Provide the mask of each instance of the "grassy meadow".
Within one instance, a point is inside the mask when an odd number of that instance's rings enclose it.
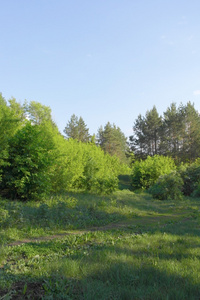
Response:
[[[17,299],[112,299],[153,299],[163,300],[180,299],[200,299],[200,198],[187,198],[177,201],[163,201],[153,200],[148,193],[138,194],[125,189],[108,196],[101,196],[84,193],[69,193],[58,195],[53,195],[48,199],[36,202],[24,202],[0,200],[0,300]]]

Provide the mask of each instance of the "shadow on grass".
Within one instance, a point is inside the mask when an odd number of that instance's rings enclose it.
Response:
[[[145,299],[160,299],[197,300],[200,296],[200,279],[199,231],[194,231],[198,226],[198,219],[191,218],[186,222],[172,223],[160,228],[158,226],[152,227],[150,233],[142,234],[134,235],[131,228],[118,229],[103,233],[89,233],[67,238],[61,241],[53,241],[24,245],[13,250],[13,262],[9,261],[5,268],[0,269],[0,275],[1,281],[10,282],[11,287],[3,289],[0,293],[2,297],[7,294],[11,296],[7,299],[93,299]],[[25,261],[20,265],[15,261]],[[33,258],[37,260],[35,266]],[[32,275],[23,275],[27,272]]]
[[[200,296],[198,284],[193,284],[187,280],[187,279],[177,275],[167,274],[167,272],[161,271],[151,266],[134,267],[122,262],[110,265],[104,272],[95,272],[90,276],[81,281],[83,299],[122,299],[126,300],[133,299],[172,299],[196,299]]]
[[[119,182],[119,190],[124,190],[124,189],[132,191],[133,189],[132,184],[131,175],[120,175],[118,176]]]
[[[130,252],[118,247],[108,246],[102,250],[94,251],[87,257],[75,257],[65,258],[49,266],[48,275],[40,276],[36,276],[12,275],[10,279],[13,282],[11,288],[0,292],[0,297],[8,294],[13,295],[13,299],[44,299],[82,299],[91,300],[117,299],[122,300],[139,299],[166,300],[164,299],[189,300],[196,300],[200,298],[199,277],[195,279],[192,275],[192,270],[188,271],[187,265],[180,266],[176,260],[177,252],[168,262],[169,266],[168,268],[166,261],[164,265],[159,261],[168,259],[164,252],[162,253],[163,257],[157,256],[153,252],[143,253],[138,253]]]
[[[1,206],[5,212],[5,216],[0,222],[0,240],[5,242],[15,240],[15,237],[18,233],[20,238],[27,238],[36,237],[42,235],[50,235],[63,232],[67,230],[82,229],[90,228],[96,226],[102,226],[125,219],[123,215],[116,211],[112,213],[107,212],[105,208],[110,202],[110,200],[103,197],[97,197],[93,195],[90,195],[89,200],[93,199],[93,201],[88,201],[88,199],[83,200],[87,195],[80,195],[80,200],[78,195],[73,196],[73,203],[70,203],[62,198],[49,205],[48,203],[41,203],[37,204],[29,202],[25,203],[4,201],[4,205]]]
[[[197,201],[190,199],[176,202],[172,201],[163,201],[153,200],[150,194],[135,194],[129,191],[121,191],[109,196],[100,196],[83,193],[69,193],[63,194],[54,199],[41,203],[26,202],[25,204],[20,202],[2,201],[3,205],[0,206],[7,212],[0,224],[0,240],[4,243],[25,238],[30,238],[48,235],[53,235],[68,230],[84,229],[93,230],[124,229],[128,228],[134,232],[155,231],[168,232],[174,234],[178,233],[182,235],[191,234],[199,236],[199,228],[198,215],[196,220],[192,217],[191,226],[187,221],[180,226],[177,226],[178,223],[194,213],[198,212]],[[15,237],[15,229],[19,233],[19,237]]]

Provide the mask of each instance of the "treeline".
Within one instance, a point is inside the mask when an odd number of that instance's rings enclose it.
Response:
[[[58,192],[78,189],[100,193],[109,193],[118,188],[118,176],[122,174],[130,174],[130,166],[132,170],[133,188],[149,188],[155,181],[155,177],[151,183],[146,184],[146,179],[151,178],[155,175],[156,179],[168,173],[166,165],[170,171],[174,171],[174,167],[169,167],[168,158],[172,159],[174,166],[180,166],[182,162],[192,163],[199,157],[200,149],[200,117],[198,112],[189,101],[185,106],[181,104],[178,108],[174,102],[169,106],[163,116],[159,115],[155,106],[143,116],[139,115],[133,126],[133,135],[129,138],[129,142],[119,127],[109,122],[104,126],[100,126],[96,136],[89,133],[89,129],[82,118],[72,115],[61,135],[51,116],[51,108],[34,101],[19,104],[14,97],[7,102],[0,93],[0,195],[13,199],[19,198],[24,200],[41,197],[51,192]],[[157,165],[159,172],[155,171],[155,165]],[[150,157],[155,158],[150,161]]]
[[[127,139],[121,129],[114,124],[111,124],[109,121],[104,127],[100,126],[98,130],[97,135],[93,134],[91,137],[89,130],[82,117],[78,117],[74,114],[73,114],[67,124],[64,130],[64,135],[65,133],[66,138],[72,138],[85,143],[92,142],[101,147],[104,152],[109,154],[113,156],[117,156],[122,163],[129,163],[128,154],[129,147],[128,146]]]
[[[191,162],[199,157],[200,149],[200,117],[199,113],[191,102],[189,102],[185,105],[181,104],[177,107],[176,103],[172,103],[162,115],[159,115],[155,106],[150,110],[146,112],[145,116],[139,115],[133,125],[133,135],[130,136],[128,141],[121,129],[114,124],[107,123],[104,127],[100,126],[96,135],[91,136],[87,127],[83,119],[73,115],[67,124],[64,130],[64,133],[67,138],[72,138],[84,142],[93,141],[95,144],[100,146],[105,152],[118,157],[122,162],[127,163],[133,162],[141,159],[145,159],[149,156],[160,155],[172,157],[178,165],[181,162]]]
[[[178,108],[175,103],[172,103],[163,114],[163,116],[159,115],[155,106],[143,116],[140,114],[134,123],[133,130],[133,134],[130,138],[130,146],[137,159],[144,159],[148,156],[161,155],[173,157],[177,163],[184,162],[191,162],[199,157],[200,149],[200,115],[191,102],[189,102],[185,105],[181,104]]]
[[[172,103],[163,114],[163,116],[159,115],[155,106],[151,110],[146,112],[145,116],[139,115],[134,123],[133,130],[133,134],[130,138],[130,146],[131,150],[134,154],[134,162],[132,165],[132,186],[133,190],[146,190],[151,193],[153,197],[160,200],[175,199],[182,199],[183,196],[187,196],[200,197],[200,191],[200,117],[199,113],[189,101],[186,105],[181,104],[177,107],[175,103]]]
[[[20,104],[13,98],[7,102],[0,93],[0,194],[5,197],[12,199],[21,199],[23,200],[36,199],[46,195],[51,192],[58,192],[78,189],[103,193],[110,193],[118,187],[118,175],[129,172],[128,166],[122,163],[116,155],[112,156],[102,150],[101,147],[96,145],[93,137],[86,140],[80,140],[81,135],[79,131],[79,138],[65,138],[59,131],[51,116],[51,109],[48,107],[33,101],[29,103]],[[75,119],[75,128],[77,120],[79,125],[79,129],[85,127],[84,121]],[[87,131],[82,135],[87,136]],[[64,132],[67,133],[67,127]]]

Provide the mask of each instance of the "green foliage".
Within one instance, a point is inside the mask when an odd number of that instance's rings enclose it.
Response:
[[[51,108],[40,103],[35,101],[31,101],[29,104],[27,103],[24,104],[26,112],[28,116],[28,118],[31,122],[33,124],[38,124],[38,125],[45,122],[51,122],[53,123],[51,116]]]
[[[183,116],[181,112],[181,107],[177,108],[175,103],[172,103],[167,109],[164,113],[163,124],[161,130],[162,131],[160,149],[162,153],[166,153],[167,155],[171,155],[172,157],[177,159],[178,158],[180,153],[180,149],[182,148],[182,138],[184,130],[184,123]]]
[[[199,299],[200,293],[199,289],[200,283],[199,271],[200,267],[200,250],[198,246],[200,242],[199,219],[199,199],[191,199],[185,198],[181,201],[157,201],[147,194],[139,195],[126,191],[118,191],[110,197],[79,193],[69,197],[62,195],[36,202],[13,202],[5,200],[0,201],[0,206],[9,211],[9,219],[0,232],[0,299],[7,299],[117,299],[175,299],[179,300],[186,299],[194,300]],[[32,237],[36,237],[28,242],[26,240]],[[71,231],[65,231],[68,227]],[[71,230],[78,227],[79,230]],[[12,246],[7,244],[13,242]]]
[[[127,163],[128,161],[126,155],[127,150],[128,152],[127,141],[127,140],[121,129],[114,124],[112,126],[109,121],[104,127],[104,128],[101,126],[98,131],[98,143],[105,153],[108,153],[113,156],[115,155],[116,156],[120,159],[122,163]]]
[[[56,153],[55,164],[52,169],[52,177],[53,191],[57,191],[79,189],[100,193],[107,193],[116,189],[118,181],[117,176],[121,173],[127,172],[128,167],[120,163],[119,159],[104,153],[101,148],[92,143],[82,143],[72,139],[66,140],[61,136],[56,136]]]
[[[162,175],[164,176],[160,176],[154,185],[149,188],[151,189],[147,190],[152,194],[153,198],[161,200],[181,200],[183,196],[182,192],[181,192],[183,184],[183,181],[180,175],[176,172],[171,172],[173,173]]]
[[[35,199],[51,192],[66,191],[77,189],[99,193],[109,193],[115,190],[118,185],[118,175],[128,172],[128,167],[121,163],[117,157],[112,157],[104,152],[101,148],[95,145],[94,138],[89,143],[90,137],[86,125],[81,117],[78,119],[74,114],[65,131],[71,139],[65,139],[59,132],[57,127],[51,117],[51,109],[37,102],[33,101],[29,104],[25,102],[22,107],[14,98],[9,100],[9,107],[4,99],[0,94],[0,182],[1,194],[6,197],[13,199],[17,198],[22,200]]]
[[[0,94],[0,180],[1,182],[2,171],[3,173],[2,167],[6,167],[7,163],[6,159],[8,158],[8,146],[9,140],[22,125],[23,123],[24,118],[23,114],[23,110],[20,104],[16,103],[15,99],[13,98],[9,101],[10,105],[11,106],[8,106],[6,101],[2,96],[2,94]]]
[[[184,195],[189,196],[193,194],[194,195],[198,195],[199,186],[198,188],[198,186],[200,182],[200,161],[198,158],[194,163],[190,165],[186,165],[186,166],[181,168],[180,171],[181,176],[184,182],[183,189],[183,191]]]
[[[200,183],[198,183],[200,182],[196,183],[195,188],[191,195],[193,197],[200,197]]]
[[[171,171],[176,169],[174,162],[171,158],[163,156],[156,155],[152,157],[148,156],[146,160],[142,161],[137,161],[133,164],[132,175],[132,184],[134,189],[147,189],[155,183],[159,177],[160,176],[165,174],[169,174]]]
[[[5,221],[8,217],[9,215],[8,210],[4,209],[1,207],[0,208],[0,225],[5,222]]]
[[[129,168],[125,165],[123,165],[117,157],[106,154],[99,148],[94,145],[90,145],[92,146],[85,151],[85,163],[83,175],[83,178],[85,185],[86,190],[98,193],[110,194],[118,188],[118,175],[124,173]]]
[[[122,190],[132,190],[132,184],[131,175],[129,174],[121,174],[118,176],[119,182],[119,189]]]
[[[78,118],[74,113],[71,117],[64,130],[64,132],[67,138],[70,138],[75,139],[82,142],[89,142],[90,139],[89,130],[82,117]]]
[[[148,111],[144,117],[140,114],[136,120],[133,127],[133,135],[130,137],[131,147],[137,159],[140,158],[144,159],[149,155],[151,156],[157,154],[174,157],[177,163],[184,162],[191,162],[199,157],[200,149],[200,116],[198,111],[194,108],[194,104],[189,102],[185,105],[181,104],[177,109],[175,102],[171,104],[164,113],[162,118],[159,116],[155,106],[154,106],[152,110]]]
[[[132,149],[133,149],[137,157],[143,158],[148,156],[149,155],[154,155],[158,154],[159,145],[160,137],[160,130],[162,123],[162,119],[159,115],[155,106],[154,106],[152,110],[146,112],[145,118],[140,115],[137,118],[133,127],[134,135],[130,137],[131,145]]]
[[[50,108],[34,101],[21,105],[13,98],[7,102],[0,93],[0,182],[1,194],[13,199],[17,197],[22,199],[37,198],[50,192],[67,191],[76,189],[98,193],[109,193],[117,189],[119,175],[130,174],[130,170],[126,164],[128,155],[126,138],[119,128],[108,122],[104,128],[100,128],[98,134],[98,143],[100,147],[95,145],[95,137],[91,138],[83,119],[73,115],[65,129],[66,137],[73,137],[66,140],[59,132],[57,126],[52,120]],[[135,124],[136,135],[135,146],[139,152],[136,151],[136,158],[140,153],[143,158],[148,154],[153,155],[157,153],[167,153],[178,160],[189,161],[198,156],[200,141],[199,129],[200,123],[199,115],[190,102],[185,106],[181,105],[177,110],[175,103],[164,114],[164,120],[159,116],[155,107],[146,113],[145,119],[140,115]],[[159,176],[170,173],[175,167],[173,161],[166,157],[156,155],[148,158],[144,161],[137,161],[133,164],[132,177],[133,189],[147,189],[155,183]],[[183,191],[185,195],[199,195],[200,172],[198,163],[179,170],[184,182]],[[135,156],[131,155],[134,161]],[[30,119],[29,123],[26,118]]]
[[[195,160],[195,159],[199,157],[200,147],[200,116],[198,111],[194,109],[194,104],[191,104],[191,102],[188,102],[186,106],[182,108],[181,112],[183,117],[184,128],[183,141],[183,145],[182,149],[181,154],[182,161],[187,161],[191,162]]]
[[[118,181],[117,177],[111,176],[110,177],[100,178],[92,178],[86,182],[86,190],[91,191],[98,194],[110,194],[116,190],[117,190],[118,186]]]
[[[26,200],[28,199],[35,198],[47,193],[50,189],[50,177],[49,170],[53,162],[52,157],[52,151],[54,147],[51,135],[46,126],[38,125],[32,125],[28,121],[22,128],[18,130],[14,136],[9,141],[8,156],[6,160],[6,165],[2,167],[2,180],[0,184],[1,194],[9,198],[14,199],[18,198]]]

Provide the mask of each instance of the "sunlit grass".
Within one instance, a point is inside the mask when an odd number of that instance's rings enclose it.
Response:
[[[200,299],[200,232],[199,199],[192,199],[186,198],[182,201],[155,201],[147,194],[136,195],[128,191],[121,191],[114,194],[109,197],[83,194],[75,194],[56,196],[42,203],[9,203],[5,201],[1,201],[1,207],[7,210],[9,216],[13,211],[14,219],[1,224],[1,235],[4,245],[0,249],[0,297],[7,294],[10,299],[57,299],[157,299]],[[18,246],[6,246],[6,243],[19,239],[70,231],[77,234],[65,236],[59,239],[25,243]],[[111,226],[103,230],[104,225],[108,226],[110,224],[122,224],[126,226]],[[94,226],[100,226],[96,232],[89,229]],[[66,214],[70,219],[70,227],[66,221]],[[37,219],[32,218],[38,213]],[[74,214],[78,216],[73,219]]]
[[[129,191],[119,191],[109,197],[82,193],[57,195],[54,196],[41,202],[28,202],[24,203],[18,202],[11,202],[4,200],[0,200],[0,207],[4,214],[4,218],[0,224],[0,242],[1,244],[20,239],[51,235],[65,232],[70,230],[81,229],[85,229],[97,226],[101,226],[112,223],[123,222],[138,225],[145,225],[175,221],[193,214],[198,211],[197,201],[189,199],[185,199],[177,202],[169,201],[162,201],[152,200],[151,196],[147,194],[135,194]]]
[[[124,231],[120,230],[114,231],[86,233],[78,236],[69,236],[60,240],[38,243],[26,244],[16,247],[9,247],[5,258],[8,262],[5,267],[5,273],[15,275],[15,280],[25,276],[39,280],[46,286],[46,295],[50,294],[55,292],[55,283],[61,280],[63,285],[69,286],[68,295],[73,298],[73,289],[77,289],[78,299],[90,299],[94,293],[98,293],[95,299],[110,299],[107,297],[110,292],[117,299],[128,299],[123,296],[125,290],[129,290],[128,296],[135,297],[135,299],[168,299],[198,299],[200,280],[200,251],[198,247],[199,240],[199,236],[190,236],[185,232],[186,236],[169,234],[167,226],[165,232],[144,233],[140,235],[134,235],[130,230]],[[11,275],[10,282],[14,279]]]

